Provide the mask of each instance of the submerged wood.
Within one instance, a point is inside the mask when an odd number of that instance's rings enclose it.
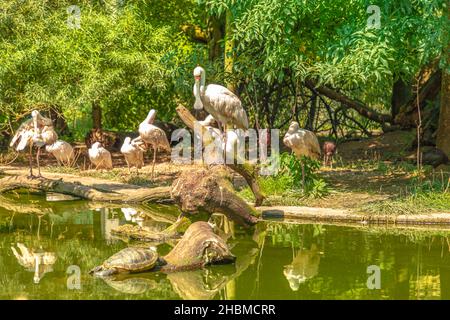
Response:
[[[0,179],[0,193],[23,188],[39,190],[47,192],[53,192],[71,195],[85,199],[95,201],[126,203],[140,203],[151,202],[170,199],[170,187],[140,188],[130,189],[125,192],[119,192],[116,190],[109,190],[103,185],[101,190],[93,187],[71,182],[64,181],[61,179],[50,179],[46,178],[32,179],[22,176],[6,176]]]
[[[265,198],[260,190],[259,185],[257,181],[257,167],[249,163],[243,164],[226,164],[226,166],[242,176],[244,178],[251,189],[255,197],[255,206],[260,206]],[[195,123],[197,120],[186,107],[180,105],[176,109],[177,113],[189,129],[194,130]],[[212,142],[213,138],[209,132],[202,127],[202,134],[203,144],[206,145]]]
[[[112,234],[122,237],[125,237],[134,240],[150,242],[158,243],[167,242],[171,240],[178,239],[180,238],[182,233],[187,229],[191,222],[185,216],[178,221],[174,222],[171,226],[160,232],[152,232],[146,229],[136,225],[127,224],[123,225],[111,230]]]
[[[244,226],[251,226],[256,224],[258,220],[255,216],[257,211],[236,194],[232,186],[230,174],[221,166],[217,166],[210,169],[199,169],[195,171],[186,172],[182,173],[178,179],[174,181],[172,188],[172,198],[179,207],[183,213],[196,214],[203,212],[212,213],[222,213],[232,220]]]

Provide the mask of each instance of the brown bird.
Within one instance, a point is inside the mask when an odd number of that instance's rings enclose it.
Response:
[[[329,163],[332,169],[333,167],[333,158],[336,151],[336,145],[335,143],[330,141],[325,141],[327,142],[324,142],[322,149],[324,156],[324,166],[327,166]]]

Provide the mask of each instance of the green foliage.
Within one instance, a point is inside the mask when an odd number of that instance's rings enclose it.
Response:
[[[296,189],[302,188],[305,195],[316,197],[322,197],[328,193],[328,188],[326,182],[320,178],[317,172],[320,168],[321,165],[319,161],[303,156],[299,160],[294,154],[284,153],[280,155],[280,171],[278,175],[280,177],[288,177],[291,182],[291,188]]]
[[[110,1],[99,2],[86,0],[76,2],[81,10],[81,29],[68,28],[66,8],[74,3],[69,1],[5,0],[0,3],[0,88],[0,127],[15,126],[15,122],[37,106],[42,110],[55,106],[60,106],[71,128],[78,130],[80,122],[86,122],[93,101],[99,102],[102,108],[105,129],[133,130],[152,107],[159,111],[158,119],[171,120],[178,99],[185,103],[191,100],[191,87],[183,88],[187,83],[179,77],[186,77],[188,73],[179,73],[180,60],[192,69],[195,48],[179,30],[181,24],[192,21],[194,14],[198,13],[195,1],[187,0],[170,0],[162,7],[159,2],[142,0],[126,1],[121,7]]]

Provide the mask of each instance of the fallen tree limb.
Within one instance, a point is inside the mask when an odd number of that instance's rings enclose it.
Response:
[[[104,185],[101,190],[88,186],[70,182],[66,182],[61,179],[56,180],[44,178],[32,179],[22,176],[6,176],[0,179],[0,193],[22,188],[40,190],[48,192],[53,192],[71,195],[87,200],[107,202],[134,203],[156,202],[157,201],[170,199],[170,187],[142,188],[131,189],[124,192],[110,191],[106,191]]]
[[[373,121],[384,124],[385,123],[392,123],[393,121],[392,116],[387,114],[383,114],[376,111],[366,106],[366,105],[359,101],[354,100],[348,97],[343,94],[336,91],[325,86],[317,86],[315,82],[311,80],[308,80],[304,82],[308,88],[314,92],[322,94],[333,100],[340,102],[346,106],[357,111],[361,115]]]
[[[255,206],[260,206],[265,198],[261,192],[257,180],[257,168],[249,163],[241,164],[226,164],[226,166],[242,176],[244,178],[251,189],[255,197]],[[194,130],[195,124],[197,120],[186,107],[180,105],[176,109],[177,113],[189,129]],[[208,130],[206,130],[202,126],[202,135],[203,145],[206,145],[212,142],[214,138],[211,135]]]

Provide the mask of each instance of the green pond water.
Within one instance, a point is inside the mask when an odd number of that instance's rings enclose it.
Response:
[[[211,266],[202,270],[165,274],[158,272],[129,275],[107,280],[91,277],[88,271],[119,250],[135,243],[122,240],[111,234],[111,229],[127,223],[138,224],[155,231],[164,229],[178,213],[175,207],[160,205],[145,208],[109,207],[83,201],[46,201],[56,198],[22,193],[0,197],[0,299],[7,299],[450,299],[450,233],[445,231],[421,231],[286,223],[275,221],[262,223],[252,230],[247,230],[225,223],[219,224],[230,236],[228,242],[237,258],[236,263],[231,265]],[[15,247],[20,254],[18,243],[43,255],[53,257],[47,265],[21,265],[10,247]],[[373,274],[366,269],[373,265],[380,267],[380,289],[369,289],[366,283]],[[171,244],[158,245],[159,254],[165,254],[170,250]],[[146,218],[138,221],[129,212],[143,212]],[[370,284],[375,283],[371,277]]]

